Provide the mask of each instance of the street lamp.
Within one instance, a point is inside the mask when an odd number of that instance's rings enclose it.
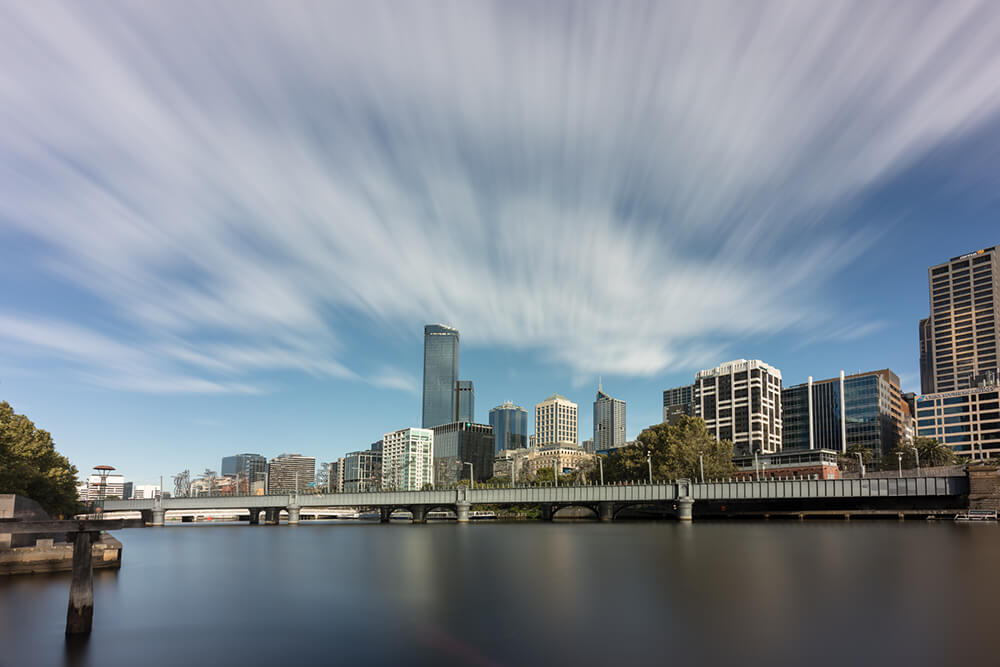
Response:
[[[858,457],[859,461],[859,468],[862,479],[865,475],[865,467],[863,463],[862,452],[856,452],[856,456]]]
[[[651,451],[647,449],[647,460],[649,471],[649,482],[652,486],[653,482],[653,476],[651,462]]]
[[[903,456],[902,452],[897,452],[898,462],[898,474],[899,478],[902,478],[902,458]]]
[[[754,453],[754,457],[755,473],[756,481],[760,482],[760,470],[758,460],[758,453],[755,449]]]
[[[703,485],[705,483],[704,472],[703,456],[703,452],[699,452],[699,458],[700,480]]]
[[[915,446],[909,447],[914,451],[915,455],[916,465],[917,476],[920,476],[920,471],[919,452]]]
[[[470,466],[470,482],[471,488],[475,489],[474,482],[474,468],[472,462],[464,462],[464,465]]]
[[[603,456],[598,455],[599,466],[600,472],[600,483],[603,487],[604,484],[603,463]]]

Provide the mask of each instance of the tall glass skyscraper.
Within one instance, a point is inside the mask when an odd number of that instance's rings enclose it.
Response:
[[[528,433],[528,415],[525,409],[510,402],[505,403],[490,410],[489,415],[489,421],[495,437],[495,452],[512,449],[522,449],[527,447]]]
[[[456,422],[475,422],[474,415],[474,386],[472,381],[466,380],[458,380],[456,393],[457,409]]]
[[[593,405],[594,415],[594,450],[601,451],[618,448],[624,446],[626,434],[626,405],[624,401],[610,397],[599,388]]]
[[[423,393],[422,428],[431,428],[456,421],[459,360],[459,330],[439,324],[424,326],[424,360]]]

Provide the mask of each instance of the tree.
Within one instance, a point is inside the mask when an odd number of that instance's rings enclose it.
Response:
[[[644,481],[649,479],[647,452],[651,454],[654,481],[683,478],[697,480],[701,477],[700,454],[704,467],[705,479],[729,477],[737,471],[732,461],[734,445],[729,441],[718,441],[707,431],[704,421],[699,417],[683,416],[673,424],[667,423],[652,425],[639,434],[636,443],[614,451],[604,459],[604,477],[606,482],[625,481]]]
[[[860,467],[858,464],[858,454],[862,454],[862,460],[865,467],[869,466],[874,458],[874,454],[873,450],[859,443],[849,446],[845,454],[838,457],[838,461],[839,467],[843,470],[851,470],[856,472],[860,472]]]
[[[26,416],[15,414],[13,408],[5,401],[0,403],[0,493],[13,493],[33,499],[52,515],[70,516],[78,512],[79,506],[76,490],[77,468],[56,451],[50,433],[37,428]]]
[[[919,437],[915,439],[913,446],[918,450],[921,466],[931,467],[952,465],[957,462],[957,458],[953,450],[945,444],[928,437]]]

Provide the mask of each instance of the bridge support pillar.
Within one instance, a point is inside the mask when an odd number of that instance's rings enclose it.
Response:
[[[296,505],[291,505],[286,508],[288,515],[288,525],[298,525],[300,516],[300,506]]]
[[[259,525],[260,521],[260,510],[255,508],[250,508],[249,513],[249,525]]]
[[[92,629],[93,607],[92,543],[96,534],[87,531],[69,535],[73,541],[73,551],[72,578],[65,631],[66,635],[89,635]]]
[[[389,523],[393,508],[388,507],[379,507],[380,517],[380,523]]]
[[[272,508],[265,508],[265,525],[278,525],[280,518],[280,508],[270,507]]]
[[[693,517],[693,508],[694,500],[689,496],[677,498],[678,514],[678,519],[681,521],[692,521]]]
[[[470,503],[466,502],[458,502],[456,505],[456,509],[457,519],[458,523],[468,523],[469,519]]]
[[[163,527],[165,519],[165,510],[161,508],[154,508],[151,512],[151,521],[150,525],[154,527]]]
[[[598,514],[600,522],[612,522],[614,519],[614,506],[612,502],[608,501],[603,501],[598,503]]]
[[[541,513],[541,519],[544,521],[552,521],[554,516],[553,505],[549,503],[544,503],[540,505]]]
[[[426,507],[422,505],[411,506],[412,520],[413,524],[424,524],[427,522],[426,517]]]
[[[152,521],[153,519],[151,510],[142,510],[140,511],[144,526],[148,526],[152,525]]]

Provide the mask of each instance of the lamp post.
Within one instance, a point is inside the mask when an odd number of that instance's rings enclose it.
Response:
[[[754,457],[755,473],[756,481],[760,482],[760,470],[758,460],[758,452],[754,450]]]
[[[898,462],[898,477],[902,479],[902,459],[903,455],[902,452],[897,452]]]
[[[859,461],[859,468],[862,479],[865,475],[865,467],[863,463],[862,452],[856,452],[856,456],[858,457]]]
[[[598,455],[598,459],[600,472],[600,483],[603,487],[604,484],[603,463],[603,456]]]
[[[704,472],[703,457],[703,452],[699,452],[699,458],[700,480],[703,485],[705,482]]]
[[[559,463],[558,455],[556,455],[554,459],[553,467],[554,477],[554,487],[558,487]]]
[[[472,462],[464,462],[464,465],[470,466],[470,482],[471,488],[475,489],[474,474],[474,468]]]
[[[921,475],[920,474],[920,469],[919,452],[915,446],[911,446],[910,449],[914,450],[915,456],[917,476]]]
[[[653,482],[653,476],[651,462],[651,451],[647,449],[647,460],[649,472],[649,482],[652,486]]]

